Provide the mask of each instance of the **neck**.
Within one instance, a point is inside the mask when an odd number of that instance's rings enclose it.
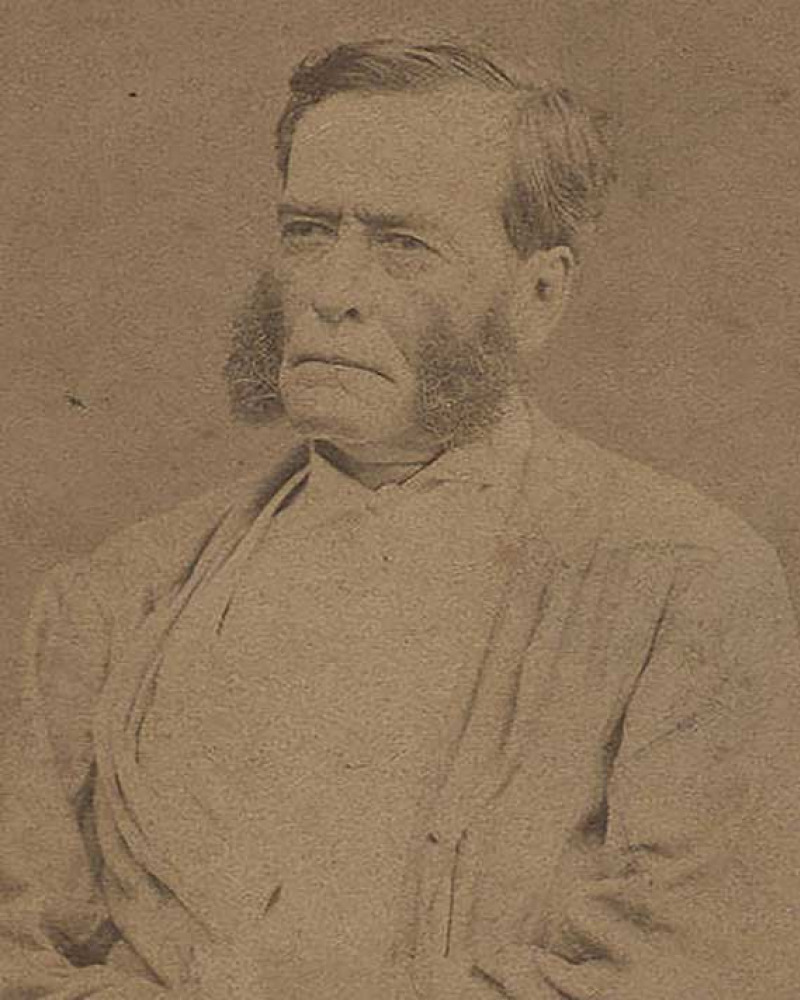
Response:
[[[442,449],[423,455],[409,456],[400,460],[388,459],[384,461],[373,458],[361,458],[348,453],[326,441],[316,441],[313,446],[319,454],[333,465],[368,488],[374,490],[389,484],[399,484],[410,478],[421,469],[440,454]]]

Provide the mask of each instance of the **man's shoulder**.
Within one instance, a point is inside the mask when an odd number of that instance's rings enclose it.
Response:
[[[204,492],[112,534],[99,545],[86,559],[94,586],[111,604],[124,602],[125,597],[146,591],[154,593],[169,587],[182,577],[216,536],[252,521],[270,498],[303,463],[303,452],[295,445],[284,445],[266,455],[264,464],[255,472]]]
[[[771,548],[742,518],[684,481],[601,446],[580,435],[549,423],[538,451],[535,444],[525,483],[529,507],[539,530],[565,559],[600,542],[623,547],[638,546],[688,547],[722,553],[734,550],[771,554]]]

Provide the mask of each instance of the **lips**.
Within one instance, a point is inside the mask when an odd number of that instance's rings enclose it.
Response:
[[[304,364],[312,363],[323,364],[336,368],[345,368],[367,372],[388,379],[386,374],[368,363],[336,354],[305,353],[299,355],[292,360],[292,367],[298,367]]]

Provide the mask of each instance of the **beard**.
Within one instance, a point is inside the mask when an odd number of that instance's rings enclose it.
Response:
[[[449,446],[464,444],[479,437],[494,425],[502,413],[511,390],[518,384],[520,367],[515,343],[503,308],[496,307],[486,312],[470,336],[466,336],[454,327],[447,317],[442,317],[428,329],[418,345],[416,370],[417,378],[416,414],[421,426],[436,439]]]
[[[466,443],[482,435],[499,419],[511,390],[518,384],[520,372],[519,358],[504,306],[499,304],[486,312],[470,336],[465,336],[444,313],[439,316],[419,340],[415,356],[416,388],[415,410],[419,426],[447,447]],[[255,424],[268,424],[285,415],[278,387],[287,332],[280,284],[271,272],[265,272],[258,280],[248,302],[234,321],[232,347],[224,369],[232,415],[238,419]]]
[[[254,424],[270,423],[284,414],[279,392],[279,380],[286,336],[284,313],[280,284],[270,271],[261,274],[245,306],[234,320],[231,350],[224,369],[231,411],[235,418]]]

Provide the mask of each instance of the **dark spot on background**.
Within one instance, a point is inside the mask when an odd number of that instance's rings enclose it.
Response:
[[[780,106],[788,102],[793,95],[792,89],[786,86],[779,86],[768,90],[766,97],[767,102],[774,106]]]
[[[127,92],[129,97],[134,98],[138,97],[138,92],[134,91]]]
[[[88,409],[87,405],[81,398],[74,394],[66,391],[65,396],[68,403],[71,407],[84,410]]]

